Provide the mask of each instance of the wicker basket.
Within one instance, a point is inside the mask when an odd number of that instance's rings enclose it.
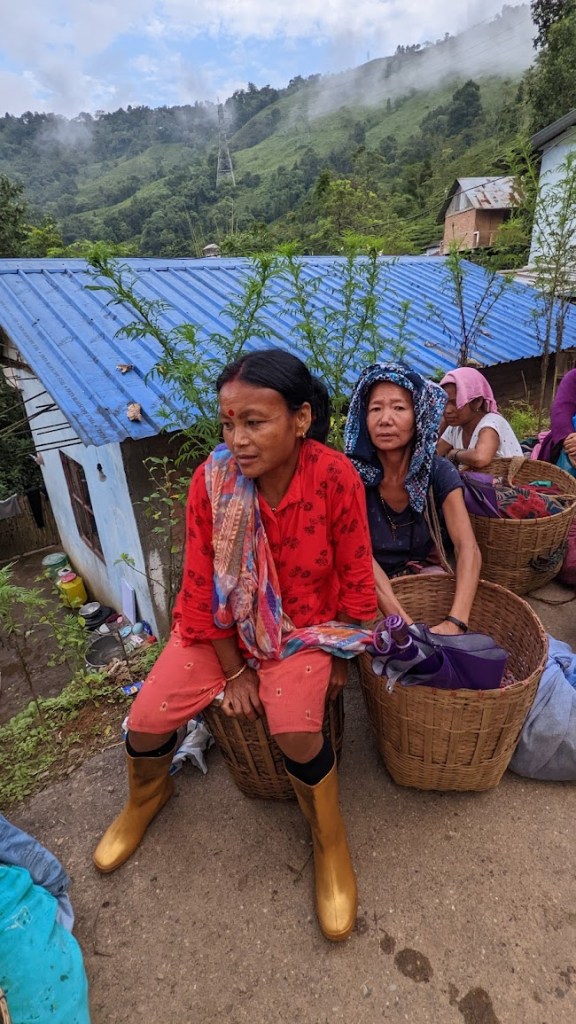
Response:
[[[555,577],[560,570],[565,555],[567,535],[576,510],[576,479],[557,466],[538,460],[513,458],[493,460],[486,472],[505,477],[516,483],[521,484],[536,480],[550,480],[557,485],[562,493],[574,495],[574,502],[563,511],[553,516],[527,520],[499,519],[470,515],[475,535],[482,554],[482,577],[521,594],[543,586]]]
[[[425,686],[396,686],[392,693],[386,692],[386,679],[372,673],[370,655],[360,657],[361,684],[369,717],[385,764],[396,784],[427,790],[488,790],[498,784],[513,754],[523,723],[532,703],[547,658],[547,638],[540,621],[527,603],[513,593],[493,584],[480,582],[470,617],[471,629],[491,634],[509,653],[508,668],[519,681],[505,688],[494,690],[443,690]],[[401,577],[391,584],[398,599],[415,620],[435,624],[449,613],[455,586],[452,576]]]
[[[270,734],[264,717],[252,722],[245,718],[241,719],[226,717],[219,704],[212,704],[202,712],[207,725],[238,788],[247,796],[266,799],[285,800],[295,799],[295,795],[284,766],[283,755]],[[331,739],[336,755],[339,760],[342,747],[344,723],[343,693],[333,701],[328,701],[323,726],[324,735]]]
[[[0,988],[0,1024],[11,1024],[11,1019],[6,1000],[4,993]]]

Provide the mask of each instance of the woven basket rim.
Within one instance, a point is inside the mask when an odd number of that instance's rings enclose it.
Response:
[[[513,695],[515,688],[529,683],[536,671],[542,672],[546,662],[548,650],[548,635],[539,617],[526,599],[507,587],[489,580],[485,580],[481,578],[478,583],[477,593],[490,594],[496,599],[505,600],[518,607],[520,604],[531,620],[535,632],[542,647],[542,654],[537,665],[527,677],[518,680],[506,687],[502,687],[494,690],[473,690],[461,688],[453,691],[447,691],[442,688],[423,686],[415,686],[410,688],[439,694],[449,692],[453,694],[463,693],[492,694],[496,693]],[[447,573],[424,576],[411,576],[397,577],[391,581],[392,589],[396,590],[414,586],[423,587],[431,589],[438,586],[455,585],[455,577]],[[483,696],[484,700],[490,699]]]
[[[524,689],[531,684],[534,673],[540,669],[538,665],[525,679],[515,681],[507,686],[487,689],[469,688],[460,687],[452,689],[441,687],[434,687],[423,684],[417,684],[407,687],[411,692],[418,691],[421,696],[431,698],[450,694],[451,700],[459,694],[465,695],[476,694],[479,700],[489,701],[492,697],[497,700],[503,697],[509,698],[515,695],[516,691]],[[545,652],[539,665],[546,660],[546,652]],[[375,679],[386,680],[385,676],[379,677],[375,675]],[[365,654],[361,657],[371,658],[370,654]],[[470,699],[467,695],[465,699]]]
[[[447,580],[454,583],[455,577],[452,573],[443,572],[429,575],[409,575],[396,577],[391,580],[392,589],[407,586],[429,587],[440,584],[445,584]],[[547,635],[539,618],[534,610],[524,597],[512,591],[507,587],[493,581],[480,578],[477,589],[496,591],[499,595],[512,599],[512,603],[521,602],[534,618],[540,632],[544,635]]]

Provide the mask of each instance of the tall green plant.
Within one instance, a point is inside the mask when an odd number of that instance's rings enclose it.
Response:
[[[548,370],[551,355],[557,355],[563,346],[568,312],[572,304],[576,263],[576,153],[569,153],[559,169],[543,175],[539,183],[532,242],[533,283],[541,295],[533,315],[535,328],[542,352],[542,367],[539,400],[539,417],[541,422],[543,414]],[[530,170],[534,180],[538,174],[533,163]]]
[[[189,475],[182,476],[172,460],[168,456],[147,458],[144,462],[153,490],[142,499],[145,509],[145,514],[151,524],[151,532],[163,541],[165,556],[163,563],[166,573],[159,574],[147,568],[144,572],[136,567],[134,558],[123,552],[117,562],[127,565],[134,571],[145,577],[149,583],[162,589],[166,595],[167,611],[170,616],[181,582],[184,551],[182,523],[189,482]]]
[[[118,263],[96,248],[88,260],[98,281],[87,286],[90,290],[103,291],[110,296],[109,304],[126,306],[136,317],[118,330],[118,335],[137,341],[151,337],[159,345],[159,357],[151,373],[162,380],[167,399],[173,399],[170,408],[165,406],[163,413],[168,429],[181,431],[183,438],[181,458],[204,458],[221,439],[214,383],[222,369],[241,355],[248,341],[260,338],[272,342],[280,340],[263,314],[272,297],[267,287],[278,272],[278,257],[268,254],[261,254],[250,261],[249,269],[238,296],[232,299],[222,311],[222,317],[231,324],[227,331],[203,332],[189,321],[169,329],[163,325],[162,318],[169,308],[167,304],[157,300],[148,300],[139,295],[135,276],[127,265]]]
[[[230,324],[227,331],[205,333],[189,322],[168,330],[161,324],[168,307],[164,303],[144,299],[138,294],[137,282],[129,267],[115,263],[97,248],[89,259],[98,281],[88,287],[108,293],[112,305],[123,305],[135,313],[135,319],[117,333],[136,341],[152,337],[159,345],[159,358],[152,373],[161,378],[172,405],[165,413],[167,427],[179,429],[183,436],[180,458],[204,458],[221,439],[214,383],[221,370],[241,355],[248,342],[259,338],[270,344],[286,344],[287,338],[279,335],[265,311],[281,303],[293,313],[295,319],[289,342],[300,348],[311,369],[325,381],[332,397],[333,415],[330,443],[342,447],[343,429],[350,389],[358,373],[358,352],[370,363],[385,356],[395,359],[405,356],[409,335],[407,323],[410,301],[400,302],[397,327],[390,338],[382,333],[378,320],[387,289],[386,268],[390,263],[380,260],[375,251],[360,258],[352,247],[343,263],[333,264],[330,273],[338,283],[326,291],[325,276],[311,277],[304,264],[289,247],[276,254],[262,254],[251,260],[239,294],[227,304],[221,316]],[[181,409],[175,418],[173,407]]]
[[[29,641],[40,616],[48,603],[39,588],[28,588],[19,586],[13,582],[13,563],[0,568],[0,644],[13,652],[28,687],[40,719],[43,718],[41,704],[33,680],[29,659]]]
[[[470,360],[472,349],[485,328],[489,314],[512,282],[512,275],[504,275],[494,270],[486,272],[486,282],[478,298],[473,300],[468,293],[466,263],[456,243],[452,243],[445,259],[446,277],[443,289],[453,301],[457,311],[457,327],[455,328],[434,303],[428,303],[428,309],[431,317],[436,320],[454,344],[457,366],[467,366]]]
[[[66,612],[62,607],[54,607],[49,601],[39,619],[40,623],[49,627],[50,632],[57,649],[47,655],[46,664],[51,667],[59,665],[66,665],[71,678],[79,679],[86,671],[85,655],[87,638],[86,629],[77,616]]]
[[[397,333],[394,338],[384,337],[378,322],[382,302],[387,289],[385,274],[386,265],[374,252],[365,257],[359,257],[351,250],[343,263],[332,264],[329,277],[339,283],[327,292],[324,275],[310,276],[301,260],[291,253],[286,254],[280,266],[286,304],[296,318],[290,336],[305,354],[309,368],[325,382],[330,392],[332,415],[329,444],[342,449],[344,426],[351,388],[359,372],[359,353],[363,362],[371,363],[380,360],[385,355],[392,359],[402,358],[406,351],[408,302],[401,302]]]

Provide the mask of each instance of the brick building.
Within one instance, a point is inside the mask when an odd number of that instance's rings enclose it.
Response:
[[[453,242],[457,243],[459,248],[464,250],[492,245],[499,228],[508,217],[515,203],[514,192],[514,178],[510,176],[480,178],[457,178],[449,191],[438,218],[438,223],[444,223],[444,233],[441,252],[446,253]]]

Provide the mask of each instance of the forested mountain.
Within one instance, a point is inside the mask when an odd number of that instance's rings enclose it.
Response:
[[[511,164],[511,147],[521,128],[530,128],[521,76],[531,59],[533,28],[527,7],[504,7],[501,16],[466,33],[421,46],[399,47],[394,56],[373,60],[355,70],[332,76],[295,77],[284,90],[249,85],[222,104],[236,181],[216,184],[219,138],[217,108],[211,104],[152,109],[141,107],[68,119],[51,113],[0,117],[0,174],[23,187],[29,222],[38,225],[28,253],[56,252],[86,240],[107,240],[136,255],[199,255],[207,242],[220,241],[224,251],[242,253],[292,240],[305,252],[340,252],[347,236],[367,237],[387,252],[417,252],[442,235],[436,219],[447,190],[456,176],[507,173]]]

